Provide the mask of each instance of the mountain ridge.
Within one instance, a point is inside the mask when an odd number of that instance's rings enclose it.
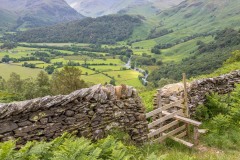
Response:
[[[115,14],[122,10],[127,10],[128,8],[147,5],[150,5],[154,8],[152,9],[156,8],[159,10],[166,9],[179,4],[179,3],[183,1],[184,0],[66,0],[67,3],[80,13],[86,16],[91,17],[97,17],[110,14]]]
[[[43,26],[52,25],[58,23],[81,19],[84,17],[72,8],[63,0],[0,0],[1,6],[0,4],[0,9],[1,13],[7,12],[11,13],[13,18],[17,19],[15,23],[15,28],[27,28]]]

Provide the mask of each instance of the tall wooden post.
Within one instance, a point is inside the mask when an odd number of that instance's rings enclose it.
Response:
[[[162,104],[161,95],[161,90],[159,90],[158,93],[157,101],[159,102],[157,102],[158,108],[162,108]],[[162,118],[163,114],[162,116],[162,112],[159,113],[159,118]],[[163,125],[163,123],[160,123],[159,127],[161,128]],[[164,134],[162,132],[158,135],[162,136]]]
[[[190,118],[189,113],[188,99],[187,90],[187,88],[186,75],[187,74],[183,73],[183,77],[184,91],[184,111],[185,117]],[[188,123],[186,127],[187,127],[187,135],[190,136],[190,128]]]

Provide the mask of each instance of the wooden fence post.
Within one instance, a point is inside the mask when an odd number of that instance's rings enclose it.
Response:
[[[158,104],[157,102],[158,108],[162,108],[161,95],[161,91],[158,91],[158,98],[157,96]],[[159,113],[159,118],[162,118],[162,112]],[[163,122],[162,124],[161,122],[159,127],[161,128],[163,126]],[[161,131],[160,136],[162,136],[163,135]]]
[[[198,127],[195,126],[194,129],[194,145],[198,145],[199,143],[199,136]]]
[[[188,99],[187,90],[187,88],[186,75],[187,74],[183,73],[183,77],[184,91],[184,113],[186,118],[190,118],[189,113]],[[187,125],[187,132],[188,138],[190,135],[190,128],[188,123]]]

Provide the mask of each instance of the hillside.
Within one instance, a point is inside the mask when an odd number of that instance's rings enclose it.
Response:
[[[7,10],[1,9],[0,10],[0,32],[2,32],[6,30],[8,28],[15,25],[17,18],[16,14],[13,13]]]
[[[126,40],[132,34],[134,27],[141,24],[141,19],[125,15],[123,16],[106,16],[94,19],[95,18],[86,18],[80,21],[76,21],[64,24],[54,26],[50,27],[46,27],[35,29],[30,30],[23,32],[19,32],[16,37],[17,41],[26,42],[69,42],[92,43],[103,43],[112,44],[118,41]]]
[[[118,12],[123,10],[124,11],[132,10],[132,8],[136,8],[140,7],[146,9],[152,10],[153,11],[165,9],[169,8],[178,4],[184,0],[135,0],[67,0],[70,6],[71,6],[75,9],[80,13],[86,16],[93,17],[97,17],[105,15],[114,14],[118,13]],[[135,15],[140,13],[136,12],[135,11]]]
[[[205,74],[211,72],[219,67],[221,67],[223,63],[228,57],[232,51],[239,49],[239,45],[230,43],[240,34],[238,32],[240,24],[240,14],[239,10],[240,6],[240,1],[235,0],[229,1],[222,1],[220,2],[212,0],[207,1],[203,0],[198,1],[194,0],[189,0],[183,2],[177,6],[161,12],[155,18],[154,16],[150,19],[144,20],[145,24],[137,28],[128,42],[134,42],[131,43],[134,53],[141,57],[142,53],[145,53],[160,62],[164,64],[163,66],[158,66],[155,72],[149,76],[149,80],[158,80],[162,78],[181,79],[181,72],[187,72],[190,76],[194,75]],[[215,50],[203,50],[199,54],[200,41],[210,45],[209,49],[213,43],[219,44],[226,43],[224,49],[220,47]],[[223,38],[228,32],[230,35],[225,42],[220,40],[215,41],[214,38],[218,32],[226,28],[233,28],[235,33],[231,35],[231,31],[224,33],[223,31]],[[162,53],[160,54],[153,54],[151,49],[158,50]],[[154,70],[148,66],[144,67],[151,72]],[[144,65],[141,62],[140,65]],[[146,40],[139,40],[144,39]]]
[[[150,40],[153,42],[165,44],[168,43],[176,43],[177,41],[181,41],[184,37],[191,36],[197,34],[213,32],[217,30],[221,30],[227,27],[238,28],[240,24],[240,14],[239,10],[240,6],[240,1],[238,0],[225,1],[205,0],[188,0],[181,3],[177,6],[161,12],[153,19],[157,22],[153,25],[153,32],[150,34],[157,34],[165,29],[169,29],[173,30],[173,32],[164,36],[160,36]]]
[[[26,0],[0,0],[0,13],[3,13],[7,11],[7,13],[15,15],[15,21],[14,19],[15,24],[14,27],[19,29],[20,28],[29,28],[34,27],[51,25],[62,22],[66,22],[83,18],[83,16],[78,13],[72,8],[63,0],[30,0],[32,1]],[[5,19],[9,19],[9,16],[5,14],[1,14],[2,19],[1,17],[0,21],[1,23],[5,23]],[[13,19],[12,17],[10,20]]]

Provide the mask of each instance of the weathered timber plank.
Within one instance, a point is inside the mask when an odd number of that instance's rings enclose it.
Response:
[[[148,138],[150,138],[166,130],[167,129],[168,129],[178,124],[180,122],[177,120],[174,121],[160,128],[155,131],[148,134]]]
[[[160,113],[161,112],[175,106],[180,106],[178,107],[182,108],[181,105],[183,102],[183,100],[179,100],[181,101],[177,101],[173,103],[166,105],[161,108],[159,108],[146,114],[146,118],[148,118]]]
[[[162,112],[162,108],[159,108],[146,114],[146,118],[152,117],[153,116],[161,112]]]
[[[184,130],[185,128],[186,130],[186,125],[182,125],[181,127],[177,128],[172,131],[168,133],[163,133],[163,136],[160,137],[154,140],[154,141],[161,142],[167,138],[172,136]]]
[[[150,129],[155,126],[167,120],[172,118],[178,114],[182,112],[182,110],[179,110],[173,113],[169,113],[171,114],[166,115],[163,117],[157,120],[152,122],[153,123],[148,124],[148,128]]]
[[[169,104],[162,107],[162,111],[164,111],[171,108],[176,106],[182,108],[182,106],[181,106],[183,102],[183,100],[180,100]]]
[[[177,142],[182,143],[182,144],[187,146],[187,147],[191,148],[195,145],[191,143],[176,137],[170,137],[171,139]]]
[[[175,115],[174,118],[180,121],[193,125],[199,127],[202,123],[191,119],[187,118],[177,115]],[[170,115],[173,114],[166,111],[162,111],[163,114],[166,115]]]
[[[181,138],[187,135],[187,131],[185,131],[175,136],[177,138]]]

